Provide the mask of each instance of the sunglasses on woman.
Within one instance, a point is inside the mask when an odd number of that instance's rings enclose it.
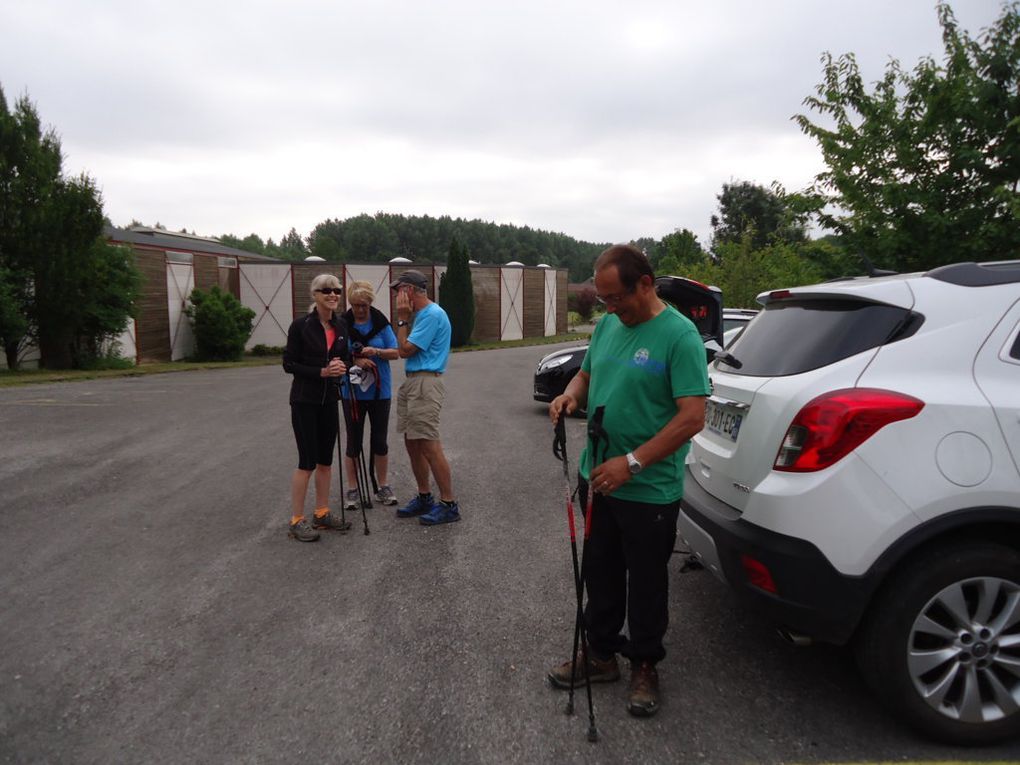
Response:
[[[334,294],[341,295],[344,290],[340,287],[332,288],[328,287],[315,290],[325,295]]]

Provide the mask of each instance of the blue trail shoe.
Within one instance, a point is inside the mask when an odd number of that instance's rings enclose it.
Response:
[[[419,520],[420,524],[429,526],[460,521],[459,505],[455,502],[449,506],[441,502],[434,504],[430,512],[421,516]]]
[[[428,501],[423,501],[420,495],[416,494],[408,503],[406,506],[399,508],[396,512],[397,518],[407,518],[424,515],[428,513],[434,508],[435,504],[432,500],[432,494],[428,495]]]

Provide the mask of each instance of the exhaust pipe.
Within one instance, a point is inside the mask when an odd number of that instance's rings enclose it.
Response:
[[[784,627],[779,627],[776,631],[783,640],[797,647],[805,647],[813,644],[813,639],[806,635],[796,632]]]

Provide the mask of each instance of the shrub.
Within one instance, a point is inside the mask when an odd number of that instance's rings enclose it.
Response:
[[[254,356],[272,356],[283,355],[285,348],[281,346],[270,346],[263,344],[257,344],[250,349],[250,354]]]
[[[214,285],[208,292],[198,289],[193,290],[190,297],[191,306],[186,310],[192,321],[196,345],[196,359],[206,361],[220,360],[227,361],[239,360],[242,356],[245,344],[251,333],[255,312],[244,306],[231,294]]]
[[[597,302],[595,288],[587,286],[576,292],[572,292],[568,294],[568,310],[577,312],[585,323],[591,320]]]
[[[89,354],[82,357],[79,362],[79,368],[91,371],[131,369],[136,365],[134,359],[121,357],[121,343],[115,340],[108,340],[100,346],[96,354]]]

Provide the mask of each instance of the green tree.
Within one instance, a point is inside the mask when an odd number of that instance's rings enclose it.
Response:
[[[608,245],[581,242],[563,234],[477,220],[454,219],[448,216],[406,216],[379,212],[375,216],[361,215],[344,220],[330,219],[317,224],[307,239],[311,253],[332,262],[351,260],[359,262],[382,263],[397,255],[409,258],[416,262],[445,262],[450,241],[455,238],[467,247],[475,260],[481,263],[492,264],[516,260],[531,264],[542,262],[569,269],[572,281],[581,281],[590,276],[594,259]]]
[[[847,250],[840,237],[833,235],[827,235],[818,239],[808,241],[798,247],[799,254],[814,266],[820,272],[820,280],[832,279],[866,273],[866,264],[858,255]]]
[[[188,300],[193,304],[187,308],[187,314],[192,321],[196,347],[196,355],[199,360],[212,360],[231,361],[241,359],[246,341],[251,334],[255,312],[244,306],[230,293],[214,286],[208,291],[193,289]]]
[[[94,181],[86,175],[66,179],[62,174],[60,144],[53,130],[43,131],[35,106],[25,97],[19,99],[13,112],[8,109],[0,88],[0,262],[8,295],[12,295],[25,322],[22,337],[14,330],[4,336],[6,357],[16,365],[18,349],[29,339],[38,344],[43,368],[65,368],[81,362],[85,350],[96,348],[115,324],[122,328],[131,312],[128,305],[135,296],[121,293],[131,283],[133,266],[122,258],[115,266],[130,273],[114,275],[101,238],[104,220],[101,197]],[[105,273],[105,279],[95,279],[97,273]]]
[[[652,262],[656,273],[660,275],[683,275],[691,268],[703,263],[707,256],[697,239],[696,235],[688,229],[678,229],[672,233],[667,235],[658,243],[657,250],[662,255],[657,263]]]
[[[281,257],[288,260],[297,261],[302,260],[310,254],[304,241],[293,226],[288,233],[282,238],[278,246]]]
[[[102,228],[102,203],[94,182],[88,176],[82,175],[74,179],[58,181],[46,203],[47,216],[45,230],[48,246],[31,263],[33,282],[33,305],[29,315],[35,324],[40,355],[40,367],[62,369],[76,366],[75,350],[79,343],[82,317],[91,307],[87,301],[97,296],[86,293],[82,286],[87,283],[96,265],[93,261],[96,242],[100,240]],[[94,284],[98,290],[104,290],[104,285]]]
[[[450,245],[447,261],[447,270],[440,278],[439,303],[446,312],[451,322],[451,346],[457,347],[467,344],[470,340],[473,332],[475,317],[474,295],[467,248],[454,239]]]
[[[824,118],[825,124],[816,124],[803,115],[794,116],[801,129],[819,143],[827,168],[807,193],[814,195],[822,224],[840,234],[849,249],[865,252],[877,265],[902,271],[923,269],[958,260],[987,260],[1015,255],[1020,247],[1018,183],[1020,179],[1020,16],[1017,2],[1004,3],[1000,17],[976,40],[959,28],[949,4],[936,6],[945,50],[942,65],[926,57],[909,73],[895,59],[888,64],[883,78],[868,92],[853,54],[823,56],[823,80],[804,104]]]
[[[5,291],[15,303],[17,312],[25,321],[7,323],[3,340],[8,367],[16,370],[21,349],[34,339],[34,326],[30,316],[33,291],[31,266],[35,259],[44,256],[46,202],[59,180],[61,163],[59,142],[52,130],[44,132],[35,107],[25,97],[18,99],[12,112],[8,107],[2,88],[0,88],[0,266],[4,271]]]
[[[266,255],[266,244],[256,233],[252,233],[243,238],[240,238],[231,234],[224,234],[217,237],[221,244],[230,247],[261,255]]]
[[[641,237],[631,241],[630,244],[645,253],[654,269],[663,254],[660,250],[661,241],[658,241],[651,237]]]
[[[22,343],[29,329],[29,323],[22,310],[23,301],[19,295],[18,290],[19,285],[23,280],[12,278],[9,272],[0,265],[0,340],[3,344],[8,368],[13,370],[18,368],[19,355],[22,347]]]
[[[713,250],[722,244],[741,241],[746,235],[750,235],[753,247],[759,250],[772,241],[797,242],[806,240],[806,229],[804,216],[787,203],[785,191],[775,182],[770,188],[744,181],[733,183],[724,183],[722,191],[717,197],[719,208],[718,214],[713,214],[710,220],[713,231]]]
[[[719,257],[717,261],[706,260],[690,269],[686,276],[701,282],[718,286],[722,291],[725,306],[755,308],[757,294],[770,290],[815,283],[821,280],[822,273],[818,266],[802,255],[802,245],[779,242],[772,243],[762,248],[755,248],[752,234],[749,230],[740,241],[721,244],[718,248]]]
[[[331,263],[341,263],[346,261],[345,254],[341,247],[335,239],[327,233],[320,233],[312,237],[310,251],[311,255],[322,258],[325,261]]]
[[[88,259],[90,267],[83,275],[78,286],[81,297],[81,311],[76,321],[77,333],[72,350],[75,366],[87,366],[90,362],[103,356],[105,345],[118,336],[125,330],[130,319],[136,312],[137,301],[141,290],[141,276],[134,264],[134,259],[130,248],[110,244],[97,238],[92,244]]]

